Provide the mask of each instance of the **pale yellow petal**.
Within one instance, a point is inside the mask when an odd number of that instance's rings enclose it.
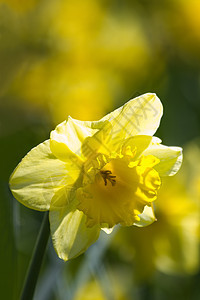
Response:
[[[100,229],[105,232],[107,234],[111,234],[113,231],[114,227],[110,228],[106,227],[104,227]]]
[[[129,101],[121,107],[107,115],[102,120],[106,120],[110,122],[112,126],[111,139],[124,139],[136,135],[148,135],[152,136],[156,131],[160,123],[160,120],[162,116],[163,110],[162,104],[156,94],[151,93],[147,93],[140,96]]]
[[[182,159],[182,148],[178,147],[169,147],[159,144],[151,144],[143,153],[143,155],[152,155],[158,158],[161,161],[155,167],[155,168],[161,176],[172,176],[176,174],[180,168],[181,167]]]
[[[54,247],[59,257],[65,261],[74,258],[87,250],[88,247],[96,241],[99,235],[100,231],[100,227],[97,225],[90,228],[86,227],[86,216],[80,211],[76,209],[76,200],[72,201],[69,205],[58,208],[53,202],[57,202],[56,195],[52,202],[49,215],[50,219],[50,225],[52,238]],[[59,195],[60,199],[59,200],[60,204],[65,202],[65,194],[63,194],[64,199],[61,202],[61,195]]]
[[[126,150],[129,146],[130,148],[134,154],[134,158],[135,160],[142,154],[144,150],[148,148],[148,147],[152,141],[152,137],[151,136],[143,135],[138,135],[129,138],[125,140],[122,147],[122,151]]]
[[[97,128],[98,130],[92,137],[88,137],[84,142],[83,148],[92,154],[99,152],[109,155],[113,151],[118,151],[121,144],[127,139],[136,135],[141,135],[152,136],[155,132],[159,126],[161,117],[163,112],[162,105],[159,99],[155,94],[148,93],[141,96],[131,100],[121,107],[115,110],[100,120],[96,122],[91,123],[92,128]],[[138,146],[145,147],[142,140],[140,142],[138,139]]]
[[[91,128],[91,122],[83,121],[76,120],[70,117],[68,117],[67,121],[65,121],[57,126],[51,133],[51,149],[54,155],[58,158],[64,161],[69,158],[69,154],[74,155],[74,154],[83,159],[82,154],[82,144],[85,139],[89,136],[92,136],[97,130]]]
[[[79,175],[80,169],[70,161],[66,162],[62,162],[53,155],[50,149],[49,140],[48,140],[34,148],[24,157],[12,174],[10,180],[10,187],[13,194],[16,199],[23,204],[28,207],[34,209],[44,211],[49,209],[51,200],[57,190],[61,188],[66,185],[70,185],[74,183]]]
[[[156,219],[153,208],[153,205],[149,206],[146,205],[143,210],[142,214],[140,214],[138,215],[140,219],[141,220],[139,220],[135,222],[134,221],[134,225],[138,226],[139,227],[143,227],[147,226],[151,224],[155,221],[156,221]]]
[[[112,125],[107,121],[106,120],[103,124],[96,122],[91,123],[94,125],[96,123],[96,127],[98,123],[102,125],[101,126],[99,130],[92,136],[87,137],[84,141],[82,145],[82,152],[84,156],[90,159],[93,159],[97,153],[101,153],[107,155],[109,155],[112,151],[116,150],[115,149],[112,144],[113,142],[111,139]]]
[[[75,120],[70,117],[64,122],[58,125],[55,130],[51,134],[51,149],[55,156],[62,160],[65,160],[65,155],[69,156],[69,152],[74,153],[83,160],[87,157],[93,158],[97,152],[109,155],[112,151],[117,151],[122,142],[126,139],[136,135],[147,135],[152,136],[157,129],[159,125],[163,110],[162,105],[159,99],[155,94],[147,93],[129,101],[121,107],[115,110],[98,121],[88,122]]]

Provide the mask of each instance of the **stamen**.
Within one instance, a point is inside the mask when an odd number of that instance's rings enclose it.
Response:
[[[104,170],[106,171],[102,170],[104,171],[100,171],[101,174],[105,184],[106,187],[107,185],[107,181],[108,179],[111,183],[113,187],[116,183],[116,180],[113,178],[117,178],[115,177],[117,176],[111,175],[113,173],[109,170]]]

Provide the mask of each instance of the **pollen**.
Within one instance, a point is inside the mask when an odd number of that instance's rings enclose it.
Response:
[[[112,172],[109,170],[101,170],[100,173],[104,181],[106,187],[107,185],[107,180],[111,182],[111,183],[113,187],[116,183],[116,176],[112,175]]]

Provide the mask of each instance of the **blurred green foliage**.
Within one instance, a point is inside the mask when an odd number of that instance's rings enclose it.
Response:
[[[165,0],[161,1],[133,0],[118,1],[114,0],[64,0],[0,0],[0,156],[2,160],[0,171],[0,209],[1,213],[0,224],[1,237],[0,258],[0,286],[2,299],[18,299],[25,274],[41,221],[42,213],[32,211],[23,207],[12,198],[8,188],[8,180],[12,171],[23,156],[33,147],[49,137],[49,133],[56,124],[64,120],[68,114],[81,119],[97,119],[132,98],[145,92],[156,92],[164,104],[164,115],[157,136],[162,138],[164,144],[183,146],[199,135],[200,127],[200,2],[196,0]],[[91,247],[86,254],[66,264],[59,261],[50,244],[36,292],[35,299],[82,299],[198,299],[200,295],[199,283],[200,275],[198,258],[193,272],[169,272],[155,264],[149,252],[155,250],[152,241],[154,237],[153,226],[162,229],[155,224],[141,232],[129,228],[120,230],[108,238],[103,234],[98,244]],[[200,156],[190,155],[196,161],[182,172],[187,179],[183,184],[187,195],[199,202],[199,188],[191,193],[192,182],[186,186],[195,170],[194,182],[199,187],[200,181],[196,170],[200,160]],[[149,251],[146,256],[146,265],[141,255],[140,260],[142,271],[146,270],[146,276],[137,279],[137,262],[134,255],[139,247],[141,252]],[[173,217],[168,215],[168,222],[177,228],[179,222]],[[177,257],[180,266],[184,266],[184,258]],[[150,232],[147,241],[141,239],[145,235],[145,231]],[[179,245],[181,254],[187,245],[184,243]],[[172,196],[168,190],[168,196],[171,200],[176,194],[172,188]],[[199,237],[194,243],[194,247],[199,247]],[[123,243],[124,247],[116,246],[118,240]],[[190,244],[187,248],[198,252]],[[187,210],[186,215],[191,216],[191,210]],[[188,250],[188,257],[195,253]]]

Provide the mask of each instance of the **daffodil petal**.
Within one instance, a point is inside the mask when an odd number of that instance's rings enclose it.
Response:
[[[61,207],[63,209],[50,209],[49,213],[51,233],[54,247],[59,257],[65,261],[76,257],[86,251],[88,247],[96,241],[99,236],[100,231],[100,227],[97,225],[89,229],[86,225],[86,217],[82,211],[76,210],[76,204],[72,201],[70,205]]]
[[[152,136],[158,128],[163,111],[162,105],[159,99],[155,94],[148,93],[133,99],[129,101],[123,106],[115,110],[100,120],[96,122],[92,122],[91,125],[92,128],[97,128],[98,130],[93,136],[86,138],[82,147],[84,153],[84,148],[92,155],[98,152],[103,153],[108,155],[112,152],[118,151],[120,146],[122,142],[131,137],[138,135],[148,136]],[[140,140],[140,147],[144,146]]]
[[[55,130],[51,132],[51,149],[55,156],[64,161],[65,161],[65,154],[68,159],[69,153],[74,153],[82,159],[94,156],[98,152],[105,154],[109,154],[111,150],[116,152],[116,148],[121,144],[121,141],[135,135],[147,135],[152,136],[158,128],[163,110],[162,105],[158,97],[152,93],[148,93],[128,101],[124,106],[123,106],[110,113],[98,121],[89,122],[76,120],[68,116],[68,120],[58,125]]]
[[[142,135],[138,135],[129,138],[125,140],[122,147],[122,151],[128,147],[135,152],[134,159],[136,160],[144,151],[146,149],[147,149],[150,144],[152,140],[152,136]],[[135,148],[135,151],[134,150]]]
[[[51,133],[50,139],[51,141],[51,150],[56,157],[64,161],[69,159],[68,158],[70,153],[73,157],[73,155],[77,155],[78,157],[82,158],[82,144],[85,139],[89,136],[90,136],[94,135],[97,130],[98,129],[92,129],[92,127],[91,122],[84,121],[80,121],[72,118],[69,116],[67,120],[57,126]]]
[[[142,214],[140,214],[138,215],[140,219],[139,221],[134,222],[134,226],[135,225],[139,227],[143,227],[147,226],[151,224],[155,221],[156,221],[156,218],[154,213],[153,206],[148,206],[146,205],[143,210]]]
[[[74,183],[79,175],[80,169],[69,161],[64,163],[55,157],[52,153],[50,149],[49,139],[31,150],[22,160],[14,171],[10,178],[10,187],[15,198],[24,205],[30,208],[42,211],[49,210],[51,200],[57,190],[66,185],[69,185]]]
[[[110,228],[106,227],[104,227],[100,229],[102,230],[107,234],[111,234],[113,231],[114,227]]]
[[[85,157],[87,157],[87,159],[91,159],[98,153],[109,155],[113,149],[110,146],[112,142],[111,137],[112,128],[111,124],[107,121],[104,121],[104,123],[98,123],[98,121],[96,122],[92,122],[92,126],[93,126],[97,127],[97,123],[101,125],[99,129],[93,136],[87,137],[82,145],[82,152]]]
[[[160,175],[161,176],[172,176],[176,174],[180,168],[182,163],[182,148],[178,147],[171,147],[165,146],[161,144],[151,144],[143,153],[143,155],[150,155],[150,154],[156,157],[161,161],[154,167]]]
[[[112,131],[110,134],[113,140],[120,139],[124,139],[136,135],[148,135],[152,136],[156,131],[160,123],[160,120],[162,116],[163,110],[162,104],[156,94],[152,93],[147,93],[140,96],[129,101],[123,106],[112,112],[104,117],[101,121],[105,121],[106,120],[110,122],[112,126]]]

